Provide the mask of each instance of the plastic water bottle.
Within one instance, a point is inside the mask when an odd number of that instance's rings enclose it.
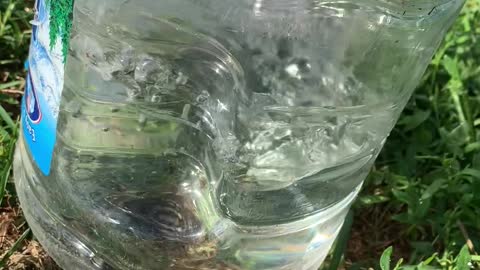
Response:
[[[383,1],[361,0],[160,0],[83,0],[74,2],[37,0],[29,60],[30,65],[22,108],[22,131],[15,158],[15,177],[19,197],[29,224],[36,236],[59,265],[66,269],[303,269],[314,270],[322,263],[339,231],[348,210],[391,129],[445,33],[463,5],[463,0],[399,0]]]

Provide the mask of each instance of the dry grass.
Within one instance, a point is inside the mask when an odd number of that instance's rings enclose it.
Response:
[[[14,251],[10,256],[4,268],[4,269],[17,270],[38,269],[55,270],[59,269],[54,262],[36,240],[28,238],[19,243],[19,248]],[[14,206],[7,205],[6,207],[0,208],[0,258],[4,258],[7,253],[11,252],[17,241],[26,231],[28,227],[17,204]]]

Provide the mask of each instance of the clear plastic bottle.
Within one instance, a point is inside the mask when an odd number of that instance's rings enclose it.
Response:
[[[37,237],[61,267],[71,269],[316,269],[324,259],[342,224],[347,211],[391,129],[446,31],[460,10],[464,0],[121,0],[85,0],[73,2],[37,0],[30,57],[30,67],[22,113],[22,131],[15,158],[15,176],[19,197],[29,224]]]

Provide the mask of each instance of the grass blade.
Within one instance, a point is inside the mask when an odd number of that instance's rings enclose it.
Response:
[[[30,232],[30,229],[27,229],[17,240],[13,245],[3,257],[0,261],[0,269],[3,269],[11,256],[11,255],[19,249],[22,242],[26,239]]]
[[[3,167],[0,172],[0,206],[2,202],[5,194],[7,184],[10,177],[12,167],[13,157],[16,140],[16,139],[11,138],[7,146],[8,151],[8,155],[4,162]]]
[[[13,132],[17,131],[16,130],[16,125],[10,116],[4,108],[0,104],[0,119],[3,119],[8,126],[11,130]]]
[[[1,38],[4,34],[7,27],[7,23],[11,16],[13,11],[15,10],[16,2],[10,1],[4,13],[3,14],[2,20],[0,22],[0,36]]]
[[[353,223],[353,212],[351,209],[350,211],[347,215],[344,223],[338,237],[334,252],[333,253],[331,262],[328,270],[335,270],[339,269],[340,264],[345,251],[347,246],[350,235],[350,231]]]
[[[6,83],[0,84],[0,90],[2,90],[10,88],[24,84],[23,83],[23,81],[19,80],[21,81],[14,81]],[[0,61],[0,64],[2,64],[6,62],[14,62],[14,60],[2,60],[4,61]]]
[[[10,176],[11,168],[11,162],[9,161],[6,162],[10,163],[6,165],[3,169],[0,176],[0,206],[3,201],[3,200],[5,193],[8,180]]]

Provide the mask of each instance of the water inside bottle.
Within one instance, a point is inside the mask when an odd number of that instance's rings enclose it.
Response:
[[[73,231],[84,245],[102,255],[100,260],[119,268],[136,266],[148,269],[161,265],[175,269],[293,269],[313,269],[323,260],[341,225],[347,207],[355,196],[405,101],[402,93],[390,94],[402,87],[385,90],[382,85],[373,88],[368,80],[359,79],[370,60],[365,53],[360,60],[351,49],[362,50],[369,46],[344,33],[354,33],[353,25],[363,20],[364,9],[346,23],[334,18],[345,10],[359,8],[352,4],[329,9],[330,16],[319,17],[303,27],[326,26],[320,36],[312,36],[301,28],[277,29],[278,25],[258,26],[237,20],[234,11],[219,3],[217,8],[226,8],[223,18],[210,17],[200,12],[191,14],[199,25],[191,25],[180,17],[166,16],[148,11],[149,3],[135,15],[130,12],[139,1],[127,1],[123,3],[108,5],[90,1],[77,4],[58,125],[58,135],[48,189],[38,188],[38,197],[51,197],[49,206],[56,219]],[[161,11],[173,15],[191,2],[163,1]],[[379,25],[395,18],[380,12],[373,20]],[[218,24],[209,28],[202,28],[217,19],[239,25]],[[370,34],[365,40],[375,40],[376,33],[373,28]],[[306,8],[312,13],[317,9],[313,6]],[[258,13],[269,11],[258,6]],[[213,8],[199,3],[199,8]],[[324,46],[335,42],[339,46]]]

